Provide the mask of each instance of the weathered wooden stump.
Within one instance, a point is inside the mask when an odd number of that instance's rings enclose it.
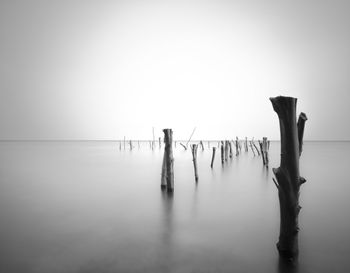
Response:
[[[292,259],[298,257],[298,230],[299,232],[298,219],[299,213],[301,208],[299,202],[300,187],[306,180],[299,175],[299,159],[301,151],[300,147],[302,143],[304,126],[306,119],[306,115],[302,114],[302,120],[297,126],[296,119],[296,108],[297,98],[289,97],[278,96],[280,97],[270,98],[274,110],[278,116],[280,125],[281,145],[281,152],[280,167],[272,169],[277,180],[273,179],[278,191],[280,206],[280,231],[279,240],[277,244],[278,251],[282,257],[286,257]]]
[[[165,142],[164,153],[162,171],[161,188],[163,189],[167,189],[168,192],[173,192],[174,188],[174,177],[173,164],[174,158],[173,160],[172,143],[172,129],[163,129],[164,135],[164,144]],[[165,180],[166,182],[166,188],[165,186]]]
[[[195,181],[198,182],[198,178],[197,161],[197,150],[198,146],[197,144],[193,144],[189,147],[191,147],[192,154],[194,167]]]
[[[215,158],[216,147],[213,147],[212,150],[213,150],[212,154],[211,167],[212,169],[213,167],[213,166]]]

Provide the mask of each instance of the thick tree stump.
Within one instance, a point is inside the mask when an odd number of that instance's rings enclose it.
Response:
[[[173,192],[174,188],[174,177],[173,164],[174,158],[173,160],[172,143],[172,129],[163,129],[164,135],[164,141],[165,145],[164,150],[164,154],[162,172],[162,178],[161,187],[164,188],[164,178],[166,181],[166,187],[168,192]]]
[[[298,233],[299,229],[298,222],[298,216],[301,208],[299,205],[299,201],[300,187],[306,180],[300,176],[299,169],[300,143],[302,143],[302,139],[298,138],[298,127],[296,121],[296,107],[297,99],[295,98],[278,96],[280,97],[270,98],[274,110],[278,116],[280,125],[281,145],[281,159],[279,168],[272,168],[277,180],[274,180],[275,185],[277,186],[280,205],[280,230],[279,241],[276,245],[281,256],[289,258],[295,258],[298,254]],[[304,122],[299,125],[304,127]]]
[[[213,165],[215,158],[216,147],[211,148],[213,149],[212,156],[211,164],[211,168],[213,168]]]
[[[198,178],[197,161],[197,151],[198,145],[196,144],[192,144],[191,147],[192,154],[193,158],[194,170],[195,177],[195,181],[198,182]]]

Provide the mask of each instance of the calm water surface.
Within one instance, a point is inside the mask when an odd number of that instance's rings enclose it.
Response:
[[[279,207],[277,191],[272,181],[271,168],[279,165],[279,142],[271,143],[269,170],[263,167],[261,157],[254,156],[250,151],[230,160],[222,166],[217,153],[213,170],[209,169],[211,153],[205,144],[205,150],[198,149],[199,182],[195,184],[191,153],[178,146],[174,150],[175,191],[172,197],[160,190],[160,179],[163,149],[150,150],[148,143],[143,143],[132,150],[119,150],[119,144],[111,142],[37,143],[1,142],[0,150],[0,272],[32,273],[77,272],[281,272],[350,272],[350,185],[348,177],[350,165],[350,142],[306,142],[301,160],[301,173],[308,181],[302,186],[300,201],[303,208],[300,214],[300,255],[298,263],[294,268],[287,268],[279,260],[275,245],[278,239],[279,227]]]

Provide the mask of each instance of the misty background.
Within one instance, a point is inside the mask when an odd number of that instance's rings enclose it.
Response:
[[[42,1],[0,1],[0,140],[30,139],[120,139],[124,137],[136,139],[152,139],[152,126],[156,131],[156,136],[161,136],[161,128],[173,128],[175,139],[188,138],[193,128],[197,127],[195,139],[218,139],[238,136],[279,138],[279,123],[268,97],[281,95],[298,97],[298,112],[305,111],[309,118],[304,140],[349,140],[350,92],[350,22],[348,1],[282,1]]]

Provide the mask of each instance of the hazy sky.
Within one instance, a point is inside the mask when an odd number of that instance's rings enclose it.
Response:
[[[247,137],[279,139],[279,123],[268,97],[281,95],[298,97],[298,112],[305,111],[309,118],[305,131],[305,138],[311,140],[350,140],[350,15],[350,1],[161,1],[55,1],[1,0],[0,5],[0,139],[47,138],[54,139],[119,139],[123,137],[138,139],[152,138],[152,126],[160,136],[161,128],[173,128],[175,138],[188,138],[193,128],[198,127],[194,138],[215,139],[222,138]]]

